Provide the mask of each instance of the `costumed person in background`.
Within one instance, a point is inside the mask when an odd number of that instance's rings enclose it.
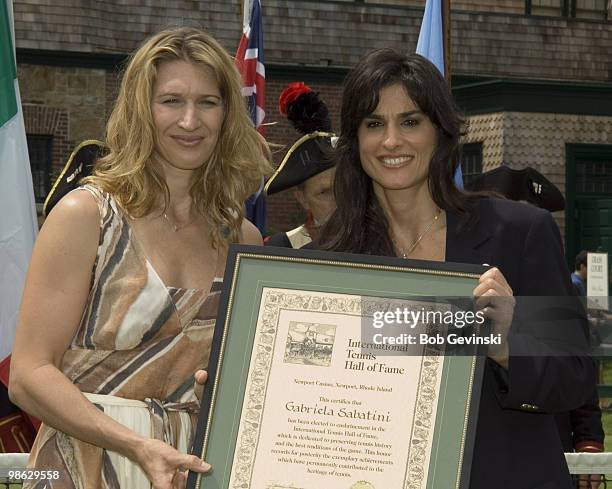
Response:
[[[268,196],[296,186],[294,196],[307,213],[307,218],[304,224],[290,231],[276,234],[266,239],[264,244],[272,246],[299,248],[318,238],[319,231],[335,208],[335,204],[332,186],[335,173],[334,164],[329,156],[336,138],[331,131],[331,123],[327,106],[312,89],[300,81],[289,84],[279,97],[279,111],[290,120],[297,131],[305,135],[297,140],[287,152],[277,170],[266,184],[265,191]]]
[[[572,488],[553,413],[570,410],[583,404],[588,394],[585,380],[594,373],[589,355],[586,319],[578,299],[574,296],[558,230],[550,213],[532,206],[459,190],[452,179],[459,161],[459,140],[463,121],[457,113],[449,86],[432,62],[416,54],[407,55],[391,49],[379,49],[366,54],[347,75],[341,105],[341,129],[335,153],[336,171],[334,186],[337,208],[320,234],[318,249],[436,261],[491,265],[474,289],[475,305],[489,321],[490,334],[499,334],[503,344],[488,348],[477,420],[470,478],[470,489]],[[530,321],[533,306],[541,314],[539,322]],[[565,315],[552,318],[543,315],[560,309]],[[536,301],[524,301],[536,295]]]
[[[47,196],[43,205],[43,214],[47,217],[53,208],[65,195],[79,186],[82,179],[88,176],[92,173],[95,162],[106,154],[106,149],[103,142],[96,140],[85,140],[76,146],[69,157],[60,174],[57,178]]]
[[[526,202],[551,212],[565,210],[565,200],[560,190],[549,180],[534,168],[526,167],[519,169],[515,169],[506,165],[502,165],[472,178],[464,187],[469,191],[496,191],[510,200]]]
[[[241,91],[241,80],[231,57],[214,38],[195,28],[173,28],[152,36],[131,56],[107,130],[108,154],[96,162],[92,175],[84,180],[85,185],[64,197],[48,215],[34,247],[19,316],[9,388],[12,401],[43,421],[27,465],[37,470],[59,471],[59,479],[51,481],[54,488],[177,488],[185,486],[186,469],[204,473],[210,467],[196,456],[187,455],[199,406],[194,380],[204,383],[212,337],[229,243],[263,244],[260,233],[243,216],[245,199],[257,189],[263,176],[270,175],[271,165],[264,156],[261,140],[250,120]],[[48,481],[25,481],[24,488],[43,488]]]
[[[565,200],[559,189],[541,173],[530,167],[515,169],[503,165],[479,176],[466,185],[466,189],[477,191],[495,191],[510,199],[531,204],[551,212],[565,210]],[[568,412],[556,413],[555,417],[564,451],[597,453],[603,451],[605,435],[602,424],[602,416],[597,389],[597,378],[595,374],[591,379],[590,395],[585,404]],[[571,274],[572,283],[578,296],[586,296],[587,252],[582,250],[575,259],[575,273]],[[597,489],[601,483],[602,477],[598,474],[582,474],[578,476],[578,488]],[[593,336],[597,331],[597,327],[591,327],[591,343],[594,343]],[[532,273],[537,274],[538,270],[534,269]],[[598,369],[594,368],[596,375]]]

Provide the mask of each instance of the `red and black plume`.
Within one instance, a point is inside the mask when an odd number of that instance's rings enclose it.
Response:
[[[335,165],[330,156],[333,146],[332,141],[337,139],[331,131],[331,123],[327,106],[312,89],[302,82],[293,82],[288,85],[282,93],[279,99],[279,111],[292,122],[296,130],[303,134],[288,150],[274,175],[269,179],[264,188],[265,192],[270,195],[300,184]]]
[[[316,131],[323,132],[327,132],[331,131],[331,123],[327,106],[319,97],[318,93],[314,91],[302,82],[294,82],[289,84],[281,94],[279,100],[279,111],[291,121],[296,130],[304,134],[309,134]]]

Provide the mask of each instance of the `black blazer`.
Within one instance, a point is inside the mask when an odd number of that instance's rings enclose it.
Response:
[[[579,313],[580,307],[571,305],[574,297],[559,232],[550,213],[527,204],[497,199],[480,199],[476,205],[479,219],[475,224],[465,224],[453,213],[447,212],[446,262],[490,264],[500,269],[511,287],[518,302],[508,340],[510,356],[507,372],[488,358],[485,370],[477,426],[470,485],[470,489],[570,489],[571,483],[553,413],[567,411],[582,405],[588,396],[586,379],[593,375],[591,359],[581,356],[560,356],[566,345],[573,345],[578,352],[587,352],[588,344],[586,318]],[[562,297],[562,305],[567,305],[574,316],[560,315],[553,321],[521,322],[521,296]],[[543,297],[536,302],[542,303],[548,299]]]

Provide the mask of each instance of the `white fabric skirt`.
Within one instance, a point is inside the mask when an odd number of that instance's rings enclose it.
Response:
[[[147,438],[154,438],[153,428],[151,420],[151,415],[145,402],[107,395],[84,393],[88,400],[95,404],[99,405],[104,409],[104,413],[119,423]],[[115,452],[106,450],[114,468],[121,487],[139,489],[151,488],[151,484],[140,466],[131,460]],[[185,412],[179,412],[181,423],[184,428],[180,430],[176,449],[183,453],[188,453],[188,448],[191,423],[191,416]]]

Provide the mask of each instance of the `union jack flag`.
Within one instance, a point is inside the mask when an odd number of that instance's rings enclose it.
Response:
[[[252,120],[257,128],[262,132],[261,124],[265,117],[265,69],[263,43],[262,13],[260,0],[245,0],[244,5],[245,13],[242,36],[238,48],[235,60],[236,65],[241,74],[243,83],[242,94],[246,97]]]
[[[261,125],[265,117],[265,71],[263,43],[262,12],[260,0],[244,0],[244,8],[243,31],[235,59],[235,63],[242,76],[242,94],[246,98],[252,121],[259,132],[263,134],[264,126]],[[260,190],[246,201],[246,218],[257,226],[262,235],[266,235],[266,203],[263,191],[263,180]]]

